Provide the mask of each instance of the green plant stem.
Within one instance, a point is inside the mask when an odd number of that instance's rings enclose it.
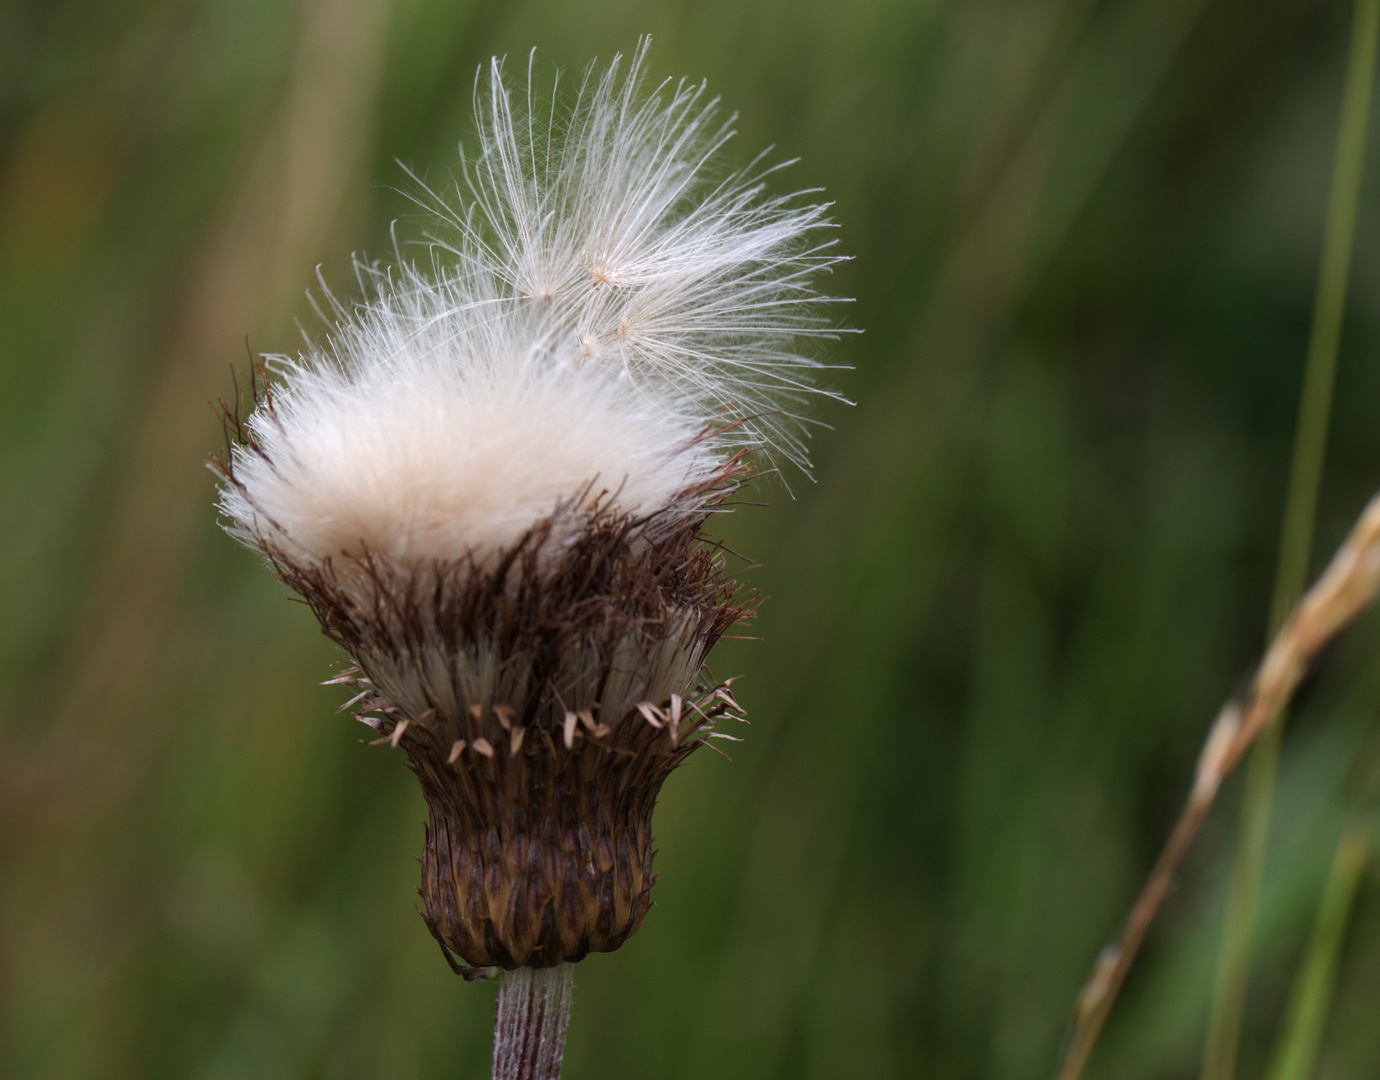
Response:
[[[1314,1074],[1314,1065],[1332,999],[1338,956],[1366,859],[1369,843],[1369,822],[1358,816],[1353,816],[1342,833],[1323,893],[1313,930],[1301,968],[1292,991],[1287,1017],[1268,1074],[1268,1080],[1306,1080]]]
[[[1271,634],[1276,630],[1302,590],[1307,577],[1330,414],[1352,248],[1380,22],[1380,0],[1357,0],[1353,25],[1323,249],[1306,364],[1271,615]],[[1259,892],[1277,775],[1283,724],[1282,717],[1263,736],[1251,756],[1244,792],[1237,853],[1229,895],[1226,923],[1203,1062],[1202,1080],[1231,1080],[1235,1072]]]

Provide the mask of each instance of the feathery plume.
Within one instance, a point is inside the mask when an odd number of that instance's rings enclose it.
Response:
[[[237,536],[311,562],[360,558],[366,551],[414,565],[466,555],[487,562],[579,492],[587,504],[608,499],[632,516],[701,510],[704,486],[736,449],[747,448],[806,467],[805,411],[820,365],[798,351],[802,338],[831,336],[813,280],[840,260],[824,233],[826,206],[765,194],[765,177],[779,166],[723,172],[716,156],[733,132],[702,84],[665,84],[643,97],[645,40],[624,76],[618,59],[602,74],[587,72],[569,112],[536,105],[529,66],[526,108],[516,112],[498,58],[492,62],[487,92],[476,95],[480,147],[452,201],[424,188],[423,200],[453,235],[434,244],[429,266],[357,267],[366,298],[353,310],[333,300],[334,334],[296,359],[278,357],[273,401],[247,418],[249,442],[232,452],[233,483],[225,485],[220,506]]]

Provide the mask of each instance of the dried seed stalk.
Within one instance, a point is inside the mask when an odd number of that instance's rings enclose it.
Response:
[[[1129,912],[1119,938],[1102,950],[1077,1000],[1058,1080],[1076,1080],[1080,1077],[1117,994],[1181,862],[1213,804],[1221,784],[1258,736],[1276,719],[1321,650],[1380,594],[1380,494],[1372,499],[1320,578],[1300,601],[1270,645],[1243,699],[1225,704],[1212,725],[1196,766],[1194,783],[1184,809],[1143,888]]]

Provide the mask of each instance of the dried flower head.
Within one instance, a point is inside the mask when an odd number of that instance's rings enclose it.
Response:
[[[536,104],[529,65],[526,104],[515,108],[497,59],[479,93],[480,145],[452,199],[422,188],[440,223],[426,265],[356,266],[366,297],[352,308],[330,299],[335,327],[325,344],[274,361],[275,377],[254,387],[252,411],[228,410],[233,445],[223,460],[220,507],[233,534],[261,551],[354,661],[360,716],[406,753],[430,804],[421,888],[426,920],[443,947],[473,967],[547,966],[616,947],[641,924],[652,882],[650,816],[662,780],[737,707],[726,686],[704,684],[704,657],[724,630],[751,612],[700,529],[747,473],[749,451],[806,465],[802,417],[819,365],[799,352],[801,339],[830,335],[812,282],[835,263],[823,205],[765,194],[763,166],[725,172],[717,155],[732,133],[701,85],[667,83],[644,95],[644,41],[627,69],[588,70],[569,108]]]

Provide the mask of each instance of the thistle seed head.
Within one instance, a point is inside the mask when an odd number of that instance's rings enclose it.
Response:
[[[666,83],[644,94],[644,40],[629,66],[587,71],[569,108],[538,105],[529,69],[525,106],[516,107],[496,59],[476,100],[480,144],[452,198],[422,189],[439,222],[425,264],[356,265],[364,299],[350,307],[327,295],[335,327],[325,343],[272,361],[272,378],[226,411],[231,448],[213,463],[223,479],[219,506],[233,535],[260,550],[353,660],[359,716],[406,753],[430,806],[421,888],[426,921],[445,949],[471,966],[546,966],[617,946],[641,924],[652,882],[650,815],[663,778],[737,709],[730,692],[703,676],[706,654],[725,629],[752,612],[700,530],[749,472],[748,452],[805,465],[804,414],[820,365],[800,352],[804,339],[831,335],[812,282],[835,263],[823,205],[765,194],[766,167],[725,172],[716,157],[732,133],[701,85]]]

